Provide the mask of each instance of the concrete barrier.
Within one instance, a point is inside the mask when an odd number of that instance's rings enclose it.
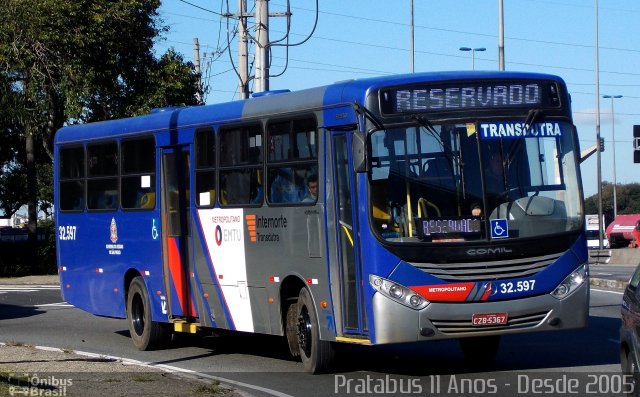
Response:
[[[589,252],[589,264],[593,265],[602,264],[608,264],[611,260],[612,253],[610,249],[605,249],[601,250],[597,249],[590,249]]]
[[[640,264],[640,248],[620,248],[616,249],[611,249],[611,258],[609,263],[614,264],[619,264],[636,265]]]

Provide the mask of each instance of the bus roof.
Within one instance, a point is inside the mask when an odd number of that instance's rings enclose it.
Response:
[[[555,81],[564,86],[564,81],[556,75],[522,72],[476,71],[444,71],[375,77],[337,82],[329,85],[292,92],[282,93],[224,103],[201,106],[171,108],[142,116],[64,127],[57,132],[55,138],[55,144],[77,142],[89,139],[97,139],[109,137],[132,135],[147,132],[192,127],[224,121],[226,122],[265,115],[281,114],[284,108],[288,112],[316,109],[325,106],[335,106],[340,104],[357,103],[362,105],[370,92],[383,87],[407,85],[419,82],[437,82],[459,80],[473,80],[480,81],[504,79],[546,79]]]

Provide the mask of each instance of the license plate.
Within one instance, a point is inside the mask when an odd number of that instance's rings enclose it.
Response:
[[[506,325],[508,318],[508,313],[485,313],[481,314],[472,314],[472,322],[473,326],[483,326]]]

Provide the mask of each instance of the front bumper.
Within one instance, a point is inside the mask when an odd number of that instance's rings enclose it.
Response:
[[[411,342],[455,338],[557,330],[587,327],[589,311],[589,282],[587,280],[566,298],[559,300],[549,294],[505,301],[491,302],[455,303],[431,303],[425,308],[419,311],[401,305],[379,293],[373,295],[373,313],[375,328],[375,337],[372,342],[377,344]],[[508,324],[503,326],[473,326],[471,320],[473,314],[484,313],[504,313],[508,313]]]

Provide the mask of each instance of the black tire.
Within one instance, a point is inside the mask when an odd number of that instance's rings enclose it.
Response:
[[[297,300],[288,306],[287,307],[285,328],[287,341],[291,355],[295,358],[297,358],[300,356],[300,352],[298,340],[298,306]]]
[[[134,345],[140,350],[151,350],[165,346],[170,340],[171,334],[165,326],[157,322],[153,322],[151,318],[151,309],[150,300],[142,277],[135,277],[131,282],[129,287],[127,299],[127,318],[130,334]]]
[[[297,318],[298,325],[297,334],[298,344],[301,360],[307,372],[314,374],[326,372],[332,367],[335,355],[331,342],[320,340],[319,324],[314,306],[309,291],[304,287],[300,292],[297,307]]]
[[[500,335],[495,335],[493,336],[489,336],[465,338],[461,338],[459,341],[461,349],[463,352],[467,363],[473,366],[484,365],[489,365],[493,363],[498,351],[500,340]]]

